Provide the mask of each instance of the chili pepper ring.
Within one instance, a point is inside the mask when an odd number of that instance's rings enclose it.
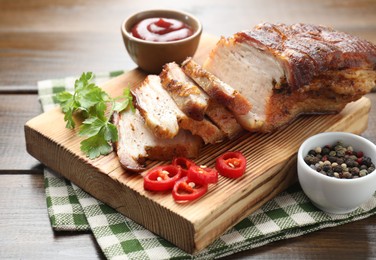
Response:
[[[247,162],[245,157],[241,152],[237,151],[229,151],[217,158],[215,167],[221,175],[230,178],[237,178],[241,177],[245,173],[246,165]]]

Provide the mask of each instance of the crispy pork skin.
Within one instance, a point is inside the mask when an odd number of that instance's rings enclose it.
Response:
[[[160,74],[162,85],[167,91],[173,99],[179,108],[189,117],[195,120],[204,120],[205,112],[208,106],[208,101],[209,97],[202,89],[198,87],[196,83],[189,78],[175,62],[170,62],[172,63],[165,64],[161,73]]]
[[[180,128],[188,130],[193,134],[201,137],[205,143],[216,143],[222,141],[225,137],[224,132],[211,122],[205,118],[202,120],[195,120],[183,113],[166,90],[162,86],[160,77],[156,75],[148,75],[142,83],[142,84],[132,89],[132,93],[135,97],[137,108],[144,119],[146,124],[157,137],[162,138],[172,138],[176,136]]]
[[[244,96],[252,105],[252,109],[246,114],[241,115],[236,114],[238,122],[247,130],[269,132],[287,123],[300,114],[323,113],[337,113],[348,103],[356,100],[368,92],[374,87],[376,80],[376,46],[369,42],[326,27],[303,24],[288,25],[263,23],[248,31],[239,32],[227,39],[221,38],[203,66],[205,70],[210,72]]]
[[[190,158],[194,158],[198,156],[200,147],[202,146],[202,139],[185,130],[179,130],[178,134],[173,138],[169,139],[161,138],[156,137],[150,129],[146,126],[143,118],[137,109],[134,113],[130,110],[127,110],[120,113],[114,113],[113,121],[117,128],[119,136],[118,140],[115,144],[115,149],[119,158],[120,162],[124,168],[130,171],[137,172],[145,170],[145,166],[144,164],[147,159],[154,160],[170,160],[175,156],[182,156]]]

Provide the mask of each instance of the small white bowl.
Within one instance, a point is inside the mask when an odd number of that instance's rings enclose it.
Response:
[[[333,144],[340,140],[346,145],[351,145],[355,151],[362,151],[364,155],[371,158],[374,165],[376,162],[376,145],[361,136],[349,133],[341,132],[325,132],[313,136],[304,141],[300,147],[297,155],[298,177],[301,186],[304,192],[316,207],[328,213],[341,214],[345,214],[354,211],[363,203],[370,199],[376,191],[376,170],[366,176],[353,179],[340,179],[323,175],[313,169],[304,161],[304,157],[308,154],[309,150],[324,146],[328,144]]]

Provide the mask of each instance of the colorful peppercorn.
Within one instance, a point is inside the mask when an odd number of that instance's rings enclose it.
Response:
[[[339,141],[333,145],[326,145],[323,147],[317,147],[309,151],[304,160],[311,168],[324,175],[325,175],[337,178],[353,179],[365,176],[369,174],[375,170],[375,166],[372,161],[370,157],[365,156],[362,151],[354,151],[353,146],[346,146],[340,141]]]

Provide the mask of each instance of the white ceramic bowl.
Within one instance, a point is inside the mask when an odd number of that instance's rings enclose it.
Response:
[[[376,145],[361,136],[349,133],[341,132],[325,132],[313,136],[304,141],[300,147],[297,156],[298,176],[300,184],[303,190],[315,206],[324,211],[329,213],[340,214],[345,214],[354,211],[363,203],[370,199],[376,191],[376,170],[366,176],[355,179],[340,179],[323,175],[319,173],[306,164],[304,158],[308,153],[310,149],[314,149],[319,146],[322,147],[328,144],[333,144],[340,140],[346,145],[351,145],[355,151],[363,151],[365,156],[372,158],[373,165],[376,163]]]

